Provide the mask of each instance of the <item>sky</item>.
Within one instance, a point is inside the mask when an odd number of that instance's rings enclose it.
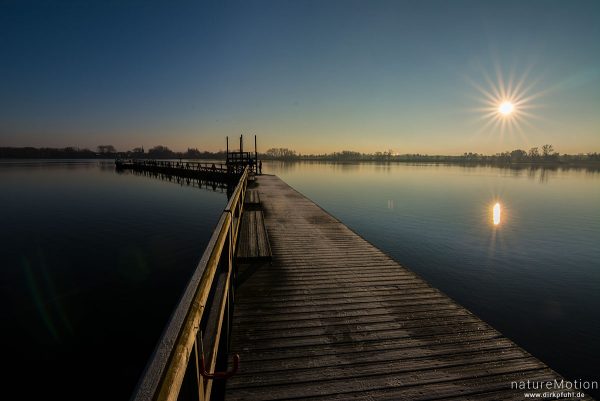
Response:
[[[319,153],[343,150],[370,152],[391,150],[395,153],[458,154],[473,152],[491,154],[502,151],[551,144],[561,153],[600,152],[600,1],[349,1],[152,1],[54,1],[0,0],[0,146],[74,146],[95,149],[98,144],[113,144],[118,150],[164,145],[178,151],[192,147],[212,151],[225,148],[225,136],[258,135],[259,152],[271,147],[287,147],[302,153]],[[515,113],[506,118],[497,112],[500,102],[507,100],[515,103]]]

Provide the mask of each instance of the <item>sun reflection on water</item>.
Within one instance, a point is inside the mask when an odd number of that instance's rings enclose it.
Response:
[[[493,224],[496,226],[500,224],[501,218],[501,208],[500,203],[496,202],[493,207],[493,211],[492,209],[493,215]]]

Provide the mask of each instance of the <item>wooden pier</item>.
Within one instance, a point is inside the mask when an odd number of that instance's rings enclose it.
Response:
[[[257,173],[259,162],[257,148],[257,140],[254,136],[255,148],[254,152],[243,152],[243,134],[239,139],[239,151],[229,149],[229,137],[226,138],[226,146],[227,146],[225,163],[198,162],[187,160],[165,160],[143,159],[131,159],[117,158],[114,163],[117,171],[131,170],[135,172],[156,174],[165,176],[206,181],[225,184],[238,183],[243,173],[247,169],[251,178]]]
[[[272,263],[261,265],[237,290],[233,323],[231,352],[241,356],[240,372],[227,381],[226,400],[428,400],[435,399],[522,400],[526,391],[511,389],[512,381],[555,380],[559,375],[464,308],[405,268],[275,176],[262,176],[256,181],[273,255]]]
[[[263,175],[248,184],[249,168],[245,168],[204,253],[132,397],[135,401],[166,400],[355,400],[523,400],[525,392],[542,393],[547,390],[526,390],[515,388],[513,382],[563,380],[556,372],[371,244],[277,177]],[[587,397],[548,395],[537,399],[592,399]]]
[[[208,163],[185,161],[157,160],[144,159],[116,159],[115,164],[117,170],[130,170],[138,172],[146,172],[183,178],[198,179],[222,183],[231,182],[237,183],[243,172],[234,170],[226,164],[220,163]]]

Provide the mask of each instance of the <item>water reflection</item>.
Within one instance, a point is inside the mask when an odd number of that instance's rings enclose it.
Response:
[[[500,203],[497,202],[493,207],[493,224],[496,226],[500,224],[501,218],[501,208]]]
[[[472,163],[461,164],[443,163],[380,162],[376,161],[354,162],[339,162],[319,160],[284,161],[265,160],[265,169],[267,173],[288,174],[320,169],[347,172],[393,172],[401,168],[433,169],[444,170],[461,168],[463,173],[468,174],[477,173],[483,170],[495,170],[505,175],[517,178],[524,176],[542,183],[547,183],[552,179],[557,179],[575,172],[585,172],[588,177],[596,179],[600,171],[600,165],[596,164],[584,165],[567,165],[553,164],[541,165],[519,164],[495,165]]]
[[[147,171],[125,170],[116,170],[113,165],[110,169],[119,175],[126,175],[130,174],[152,178],[177,184],[181,186],[188,186],[215,191],[216,192],[226,193],[229,200],[235,188],[235,183],[230,182],[218,181],[197,178],[183,177],[171,174],[162,173]]]

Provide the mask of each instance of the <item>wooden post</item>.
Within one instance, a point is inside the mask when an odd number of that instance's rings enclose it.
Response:
[[[257,137],[256,135],[254,136],[255,142],[255,163],[256,168],[255,172],[258,172],[257,168],[258,164],[257,149]]]

